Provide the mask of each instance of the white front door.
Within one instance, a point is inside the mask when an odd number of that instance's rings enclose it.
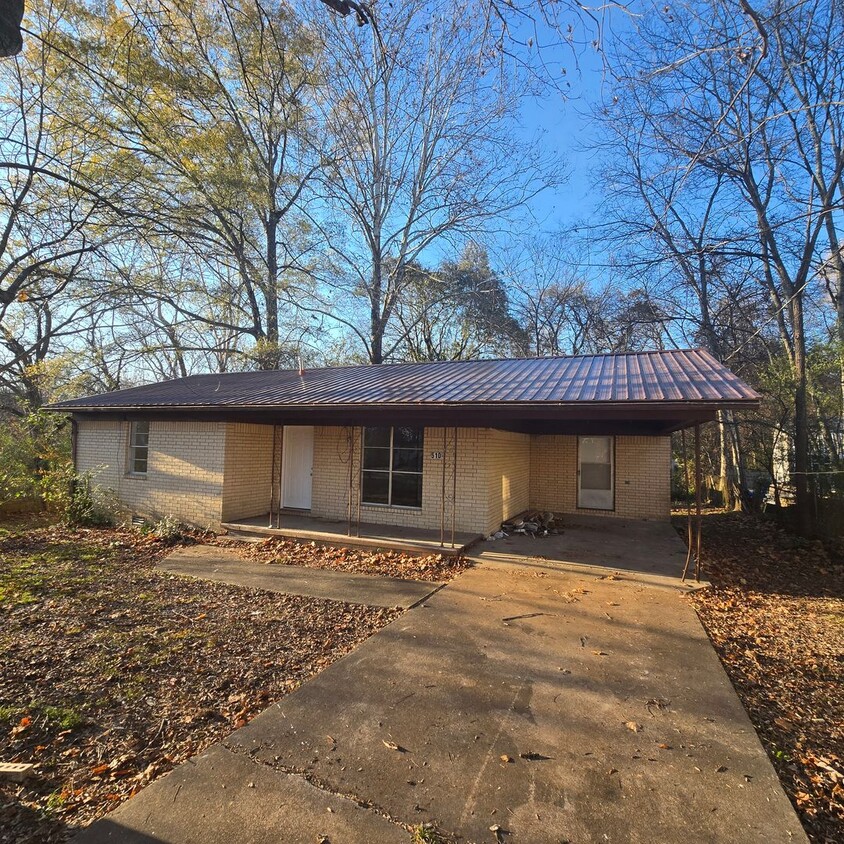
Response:
[[[614,510],[614,490],[613,437],[590,437],[580,436],[578,440],[578,507],[582,508]]]
[[[309,510],[311,506],[312,490],[313,452],[314,430],[313,426],[284,426],[283,435],[282,476],[282,507]]]

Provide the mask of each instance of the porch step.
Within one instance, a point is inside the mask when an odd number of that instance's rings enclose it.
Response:
[[[269,537],[282,537],[304,542],[314,542],[335,547],[356,547],[377,550],[396,550],[416,554],[441,554],[445,556],[455,556],[466,552],[467,548],[484,538],[480,534],[473,536],[471,540],[453,548],[448,545],[441,547],[438,542],[407,539],[383,536],[350,536],[343,534],[296,528],[272,528],[240,523],[222,523],[221,526],[231,538],[254,542],[261,541]]]

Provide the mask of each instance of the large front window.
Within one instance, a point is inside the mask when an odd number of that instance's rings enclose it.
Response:
[[[362,482],[362,503],[422,508],[423,429],[400,427],[366,427],[364,431]]]

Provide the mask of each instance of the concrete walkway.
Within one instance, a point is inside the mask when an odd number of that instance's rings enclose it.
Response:
[[[752,727],[693,610],[678,590],[537,566],[488,563],[468,571],[212,749],[151,786],[77,838],[79,843],[262,844],[337,844],[409,842],[411,827],[430,821],[456,842],[651,844],[655,842],[773,844],[807,840]]]
[[[408,608],[423,600],[440,587],[440,583],[340,572],[323,569],[251,562],[230,551],[211,545],[195,545],[179,549],[160,562],[159,568],[171,573],[280,593],[313,597],[377,607],[397,607]]]

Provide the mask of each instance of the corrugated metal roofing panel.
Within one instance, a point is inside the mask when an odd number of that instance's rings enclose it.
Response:
[[[376,405],[547,404],[688,402],[714,404],[759,401],[759,395],[705,350],[671,350],[628,354],[519,359],[416,363],[310,369],[300,374],[294,370],[198,375],[55,404],[52,409],[110,409],[152,407],[240,407]]]

